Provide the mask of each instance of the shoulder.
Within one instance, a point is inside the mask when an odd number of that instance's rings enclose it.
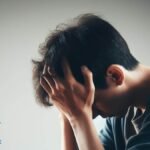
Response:
[[[140,128],[139,133],[129,138],[127,142],[126,149],[134,150],[136,149],[141,150],[145,149],[143,150],[149,150],[150,148],[150,105],[147,105],[146,111],[145,111],[144,115],[144,119],[142,123],[141,130]]]

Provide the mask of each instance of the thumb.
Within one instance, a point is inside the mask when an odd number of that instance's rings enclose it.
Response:
[[[95,88],[93,80],[93,75],[91,71],[85,66],[83,66],[81,67],[82,71],[84,77],[85,85],[86,88],[88,93],[87,98],[87,104],[92,104],[94,99],[95,92]]]

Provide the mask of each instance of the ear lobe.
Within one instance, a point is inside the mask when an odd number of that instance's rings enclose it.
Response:
[[[113,83],[115,83],[117,85],[121,85],[124,79],[124,76],[122,68],[118,65],[113,65],[109,66],[109,68],[107,70],[107,77],[109,77]]]

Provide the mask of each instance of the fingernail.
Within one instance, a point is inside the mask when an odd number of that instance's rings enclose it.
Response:
[[[46,73],[46,69],[47,65],[45,64],[43,69],[43,73],[42,74]]]

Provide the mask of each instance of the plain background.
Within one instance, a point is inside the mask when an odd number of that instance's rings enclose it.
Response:
[[[35,102],[32,85],[32,69],[31,58],[39,58],[38,49],[40,43],[44,42],[45,38],[51,30],[54,30],[57,24],[65,22],[82,13],[87,13],[91,12],[99,15],[110,22],[122,35],[126,40],[132,53],[137,57],[142,64],[150,65],[149,55],[150,55],[149,47],[150,39],[150,29],[149,31],[150,23],[150,0],[73,0],[62,0],[58,1],[46,0],[0,0],[0,143],[0,150],[60,150],[60,126],[57,109],[51,108],[53,109],[41,107]],[[99,118],[94,121],[98,131],[104,125],[104,120],[99,117]]]

